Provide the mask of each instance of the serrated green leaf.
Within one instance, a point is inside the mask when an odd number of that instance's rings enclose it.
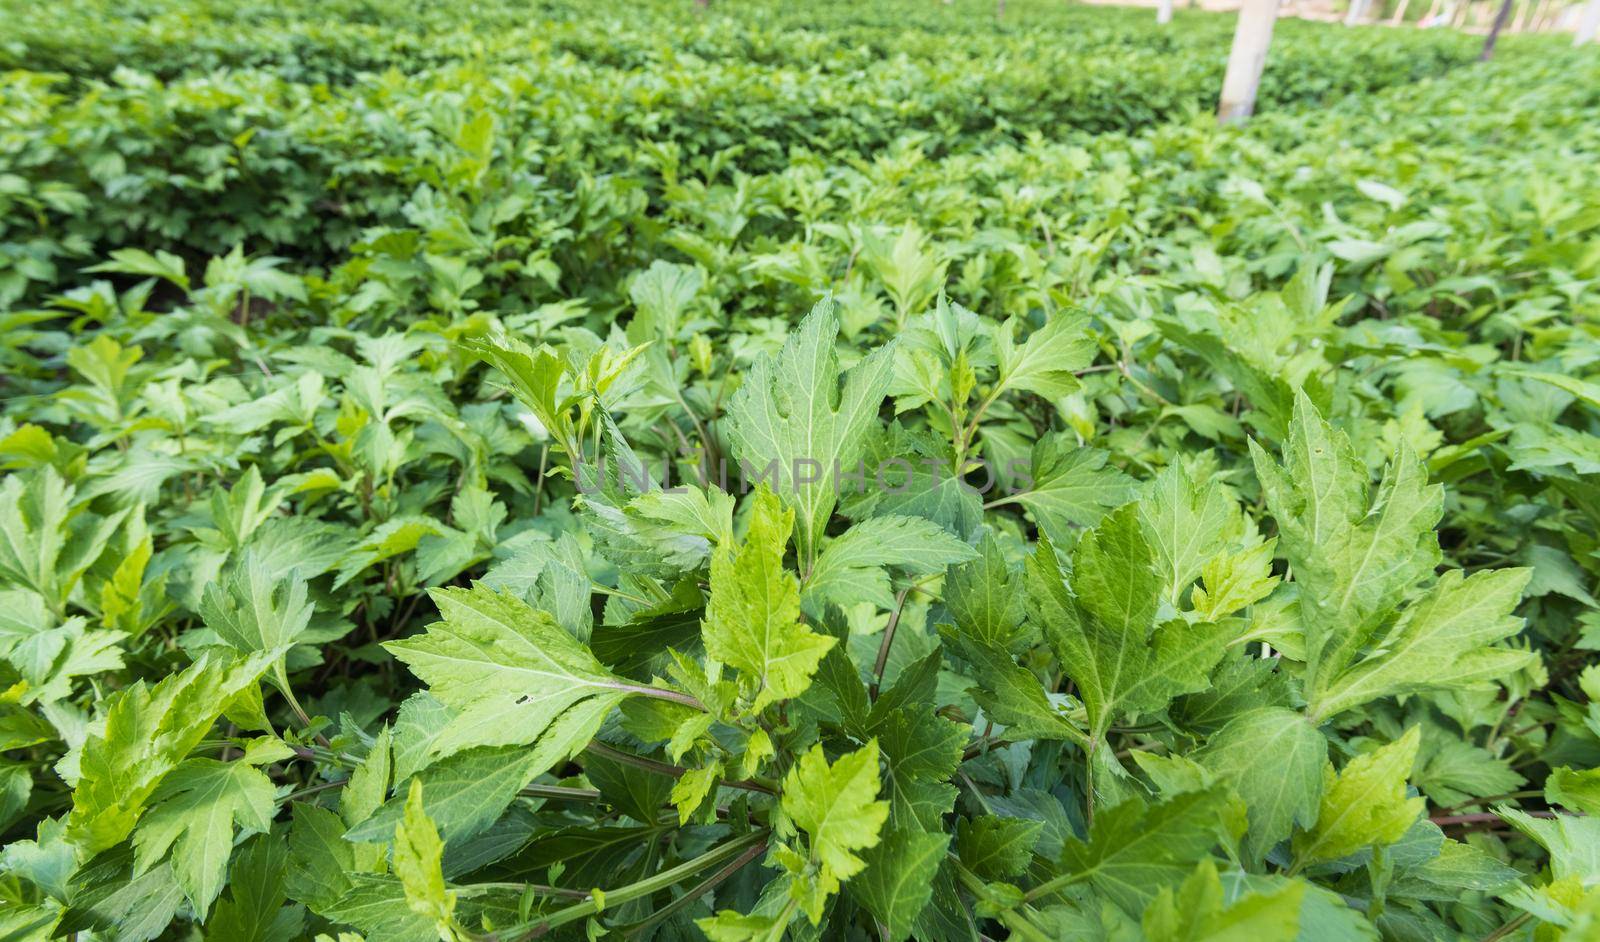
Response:
[[[1219,789],[1185,792],[1152,807],[1135,798],[1097,814],[1087,841],[1068,838],[1060,860],[1063,886],[1083,881],[1129,913],[1140,912],[1164,886],[1172,886],[1185,878],[1197,863],[1218,841],[1225,798]]]
[[[947,566],[973,559],[977,553],[970,545],[958,540],[941,527],[924,518],[889,515],[863,520],[829,542],[819,557],[804,585],[804,598],[810,605],[823,600],[843,607],[868,601],[884,609],[894,609],[894,601],[887,567],[915,575],[938,573]]]
[[[394,834],[393,867],[403,889],[406,902],[413,912],[429,920],[446,942],[456,939],[453,915],[456,903],[456,893],[447,889],[441,867],[444,844],[423,808],[421,782],[413,780],[407,798],[402,822],[397,827]]]
[[[206,913],[222,888],[226,869],[235,841],[236,826],[246,834],[269,831],[274,809],[274,787],[264,773],[244,763],[195,758],[182,763],[164,778],[151,797],[152,808],[142,818],[134,835],[136,868],[142,872],[171,855],[170,861],[178,883],[197,912]]]
[[[1295,825],[1305,829],[1314,822],[1323,786],[1323,770],[1327,762],[1327,740],[1303,714],[1282,708],[1267,707],[1240,714],[1217,731],[1195,755],[1195,760],[1238,793],[1248,808],[1250,829],[1241,849],[1248,860],[1260,861],[1274,845],[1288,836]],[[1271,762],[1262,761],[1263,756],[1271,756]]]
[[[749,530],[742,547],[721,547],[712,562],[710,598],[702,631],[708,654],[746,674],[754,689],[751,710],[758,711],[771,702],[795,698],[805,691],[822,658],[834,644],[834,638],[814,632],[800,621],[800,592],[798,580],[783,568],[783,559],[794,519],[794,512],[782,508],[776,495],[764,488],[755,495]]]
[[[1094,336],[1089,327],[1088,317],[1082,311],[1070,311],[1048,318],[1043,326],[1031,333],[1025,342],[1019,345],[1014,341],[1014,323],[1010,320],[994,331],[996,356],[999,373],[993,396],[1004,390],[1024,390],[1052,399],[1076,392],[1081,386],[1074,373],[1092,363],[1096,349]]]
[[[891,942],[899,942],[911,935],[916,921],[932,895],[934,878],[943,860],[950,838],[949,834],[893,829],[873,847],[862,852],[867,865],[849,884],[850,893],[864,905],[877,921],[882,937]]]
[[[817,880],[824,895],[837,892],[841,882],[862,871],[867,862],[855,852],[875,846],[880,840],[880,830],[888,816],[889,804],[878,799],[880,784],[878,772],[879,750],[877,740],[869,740],[864,747],[843,755],[830,765],[820,744],[805,752],[783,781],[782,808],[790,820],[808,836],[812,859],[819,865]]]
[[[957,826],[956,851],[964,867],[986,880],[1009,880],[1023,874],[1033,857],[1033,849],[1042,825],[1040,821],[985,815],[977,818],[962,818]]]
[[[1350,760],[1343,769],[1335,772],[1331,764],[1325,767],[1323,788],[1315,826],[1296,834],[1292,845],[1296,859],[1304,863],[1338,860],[1364,848],[1392,844],[1401,838],[1426,808],[1424,799],[1406,797],[1406,784],[1421,740],[1418,728],[1413,726],[1398,740]]]
[[[429,590],[444,619],[416,637],[386,643],[386,647],[428,685],[430,694],[456,712],[429,745],[436,760],[475,746],[524,745],[536,742],[562,712],[591,697],[614,707],[635,686],[605,669],[596,658],[544,613],[513,596],[478,585],[468,589],[444,588]]]
[[[1042,436],[1032,450],[1030,480],[1022,491],[1001,500],[1021,504],[1031,512],[1042,533],[1054,541],[1069,544],[1074,528],[1094,526],[1109,509],[1123,505],[1133,494],[1132,481],[1120,471],[1107,465],[1108,456],[1104,451],[1072,445],[1065,434]]]
[[[1029,617],[1039,626],[1067,673],[1076,683],[1088,714],[1091,741],[1100,739],[1116,716],[1161,710],[1176,696],[1205,688],[1210,669],[1221,659],[1225,637],[1220,626],[1176,620],[1158,625],[1156,616],[1165,589],[1134,505],[1126,505],[1082,536],[1074,552],[1070,586],[1049,540],[1043,540],[1027,564],[1025,577]]]
[[[796,545],[803,572],[810,569],[818,557],[823,533],[839,494],[833,475],[853,473],[863,456],[866,436],[887,393],[894,361],[894,343],[886,344],[869,353],[860,363],[841,374],[834,346],[839,327],[835,301],[822,300],[790,336],[777,357],[763,355],[755,360],[728,406],[729,433],[734,457],[758,473],[775,462],[776,490],[796,512]]]
[[[1215,865],[1209,860],[1202,862],[1175,893],[1171,887],[1163,887],[1142,918],[1145,936],[1153,942],[1290,942],[1301,937],[1301,909],[1306,886],[1299,882],[1288,882],[1271,892],[1249,893],[1225,905],[1223,887]]]

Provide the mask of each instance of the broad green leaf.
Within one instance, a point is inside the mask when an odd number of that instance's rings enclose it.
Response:
[[[227,896],[219,900],[205,930],[205,942],[277,942],[293,938],[302,932],[305,912],[302,907],[283,908],[288,896],[285,889],[289,855],[284,842],[267,834],[249,839],[236,855],[229,873]]]
[[[1070,445],[1065,433],[1040,438],[1032,452],[1030,479],[1017,494],[1000,499],[1001,503],[1018,502],[1030,511],[1045,536],[1056,542],[1069,543],[1074,528],[1094,526],[1109,509],[1123,505],[1134,493],[1130,479],[1120,471],[1107,465],[1108,453],[1095,449]]]
[[[134,836],[136,867],[141,873],[165,858],[170,848],[172,869],[192,906],[200,913],[206,913],[223,886],[223,879],[235,841],[235,825],[246,834],[268,832],[274,812],[274,787],[264,773],[242,761],[227,762],[198,758],[185,761],[164,778],[150,799],[152,806],[140,821]]]
[[[1095,335],[1091,332],[1088,317],[1080,310],[1049,317],[1043,326],[1030,334],[1025,342],[1019,345],[1014,340],[1014,320],[1001,325],[994,332],[996,356],[999,373],[992,397],[1004,390],[1024,390],[1051,399],[1071,394],[1082,387],[1074,373],[1089,366],[1096,352]]]
[[[1042,827],[1042,822],[984,814],[978,817],[960,819],[956,834],[956,850],[963,866],[986,880],[1011,880],[1024,872],[1033,858],[1033,846]]]
[[[393,735],[390,727],[384,726],[377,735],[364,761],[352,771],[345,787],[340,790],[339,814],[347,826],[353,827],[367,820],[383,803],[389,792],[394,764],[392,747]]]
[[[1152,807],[1135,798],[1096,814],[1087,842],[1069,837],[1060,860],[1063,885],[1084,882],[1126,911],[1137,914],[1165,887],[1180,883],[1217,842],[1226,798],[1219,789],[1184,792]]]
[[[1223,886],[1214,862],[1205,859],[1176,891],[1164,886],[1141,918],[1145,936],[1152,942],[1292,942],[1301,937],[1301,913],[1306,884],[1296,881],[1287,882],[1269,892],[1251,892],[1225,904]]]
[[[1500,889],[1522,877],[1521,872],[1503,863],[1489,852],[1473,845],[1447,839],[1442,841],[1437,855],[1400,872],[1389,890],[1395,895],[1421,899],[1458,900],[1462,890],[1490,891]]]
[[[1165,596],[1174,604],[1201,572],[1203,566],[1219,554],[1240,529],[1238,509],[1215,478],[1198,486],[1180,461],[1169,466],[1144,488],[1138,508],[1155,561],[1155,568],[1165,586]]]
[[[90,930],[137,942],[154,939],[164,932],[185,902],[185,895],[176,878],[172,866],[162,863],[142,873],[136,872],[129,851],[119,850],[99,856],[76,872],[69,895],[72,904],[57,927],[63,932],[80,933]]]
[[[839,328],[835,302],[822,300],[792,333],[778,355],[757,357],[728,406],[728,432],[734,457],[756,475],[772,467],[775,489],[796,513],[796,545],[803,573],[812,567],[820,551],[823,534],[838,497],[836,476],[855,472],[863,456],[867,432],[874,424],[889,385],[894,361],[894,343],[883,345],[841,375],[834,344]]]
[[[962,760],[963,752],[971,734],[970,727],[934,714],[926,704],[896,708],[872,724],[872,731],[879,741],[885,763],[885,786],[890,805],[890,824],[897,829],[910,829],[934,832],[941,830],[944,815],[950,812],[956,798],[956,789],[950,782]],[[879,699],[878,704],[886,703],[886,696]]]
[[[424,785],[425,809],[439,831],[452,842],[468,839],[487,829],[515,798],[518,790],[536,774],[535,763],[539,751],[515,746],[491,747],[485,746],[458,752],[433,764],[409,780]],[[397,786],[396,796],[363,816],[347,815],[349,830],[344,838],[357,842],[379,842],[387,840],[403,818],[408,789]]]
[[[758,711],[772,702],[794,698],[804,692],[821,659],[834,644],[834,638],[814,632],[801,622],[799,581],[783,568],[783,558],[795,517],[794,511],[782,508],[775,494],[764,488],[755,494],[749,529],[742,547],[721,546],[712,560],[709,600],[702,632],[709,655],[743,672],[753,689],[752,711]]]
[[[412,911],[432,922],[442,939],[449,942],[456,938],[453,915],[456,904],[456,894],[446,887],[441,867],[444,845],[423,807],[421,782],[413,780],[407,797],[403,819],[394,832],[393,868],[403,888],[406,901]]]
[[[1056,739],[1087,743],[1087,738],[1062,708],[1068,705],[1064,700],[1053,700],[1036,675],[1020,665],[1005,650],[990,647],[980,640],[967,638],[957,629],[947,626],[942,631],[942,636],[953,652],[971,664],[975,684],[968,692],[989,719],[1005,728],[1009,736],[1022,739]]]
[[[1590,815],[1600,815],[1600,768],[1582,770],[1560,767],[1553,770],[1546,780],[1544,789],[1546,801],[1563,806],[1573,811]]]
[[[1493,646],[1522,630],[1522,619],[1513,615],[1531,571],[1521,568],[1484,571],[1465,576],[1458,570],[1447,571],[1424,595],[1402,610],[1393,625],[1378,638],[1374,649],[1328,683],[1327,692],[1319,704],[1321,716],[1331,716],[1377,698],[1446,687],[1462,687],[1508,676],[1536,660],[1532,652]]]
[[[705,284],[705,273],[697,268],[657,260],[634,278],[629,288],[629,296],[636,308],[637,313],[627,329],[632,343],[639,344],[654,340],[672,341],[676,338],[685,313]]]
[[[206,623],[224,641],[244,654],[287,649],[305,632],[314,613],[314,606],[307,600],[307,585],[293,570],[285,577],[275,576],[250,550],[246,550],[227,575],[205,587],[199,612]]]
[[[1314,823],[1323,785],[1323,770],[1327,762],[1327,740],[1302,713],[1277,707],[1265,707],[1236,716],[1213,735],[1195,755],[1195,760],[1238,794],[1247,804],[1250,828],[1241,848],[1246,858],[1258,863],[1274,845],[1288,836],[1295,825],[1305,829]]]
[[[534,744],[564,711],[592,697],[612,707],[637,686],[609,672],[591,653],[557,625],[548,613],[534,609],[514,596],[478,585],[471,588],[442,588],[429,591],[443,618],[422,634],[384,645],[427,685],[432,696],[456,712],[430,744],[435,760],[475,746]]]
[[[902,228],[892,242],[884,235],[869,231],[862,233],[861,258],[881,279],[897,309],[899,322],[904,323],[907,314],[922,310],[943,285],[948,262],[943,259],[916,222],[912,220]]]
[[[1413,773],[1413,783],[1435,803],[1446,807],[1459,805],[1473,798],[1486,798],[1503,795],[1518,789],[1525,781],[1506,758],[1499,757],[1471,742],[1455,738],[1451,733],[1433,728],[1432,735],[1424,735],[1416,769]]]
[[[76,489],[65,481],[50,465],[28,473],[7,475],[0,483],[0,577],[17,587],[29,589],[39,595],[55,614],[60,615],[74,587],[107,547],[127,511],[101,517],[76,504]]]
[[[1146,713],[1164,708],[1174,697],[1205,688],[1210,670],[1221,658],[1224,640],[1221,627],[1206,623],[1191,624],[1177,619],[1157,625],[1157,614],[1165,588],[1134,504],[1109,514],[1097,528],[1085,532],[1074,551],[1070,587],[1050,541],[1043,539],[1025,567],[1028,615],[1039,626],[1067,673],[1077,685],[1088,713],[1091,741],[1100,740],[1117,715]]]
[[[336,813],[305,802],[292,802],[293,821],[288,833],[289,865],[286,887],[290,897],[305,904],[314,912],[324,915],[351,886],[350,874],[357,870],[355,845],[344,839],[345,827]]]
[[[169,281],[186,292],[191,285],[181,256],[165,251],[157,251],[154,255],[135,248],[116,249],[108,254],[111,260],[84,269],[89,272],[110,272],[157,277]]]
[[[510,381],[509,390],[531,413],[545,432],[564,448],[576,447],[576,430],[566,393],[563,389],[567,368],[563,360],[548,346],[541,346],[536,350],[516,337],[496,336],[488,340],[463,340],[462,347],[495,368]],[[569,460],[581,460],[581,454],[568,454]]]
[[[1352,759],[1337,773],[1330,764],[1324,768],[1322,792],[1315,826],[1297,833],[1292,843],[1296,860],[1304,864],[1341,859],[1364,848],[1388,845],[1397,842],[1421,815],[1427,802],[1419,797],[1407,798],[1406,784],[1418,750],[1420,735],[1418,727],[1412,727],[1398,740]]]
[[[829,764],[819,743],[802,755],[783,781],[781,806],[788,819],[808,836],[811,859],[818,865],[817,880],[823,894],[837,893],[841,882],[858,874],[867,864],[856,852],[878,845],[880,829],[889,815],[889,804],[878,799],[880,784],[878,772],[879,747],[876,740],[869,740],[867,744]]]
[[[67,837],[89,853],[105,850],[126,839],[161,783],[203,738],[217,718],[244,691],[251,690],[278,652],[269,652],[229,666],[207,656],[152,687],[140,682],[110,697],[102,727],[92,729],[77,756],[76,771],[68,780],[74,785],[72,810],[67,818]]]
[[[1024,640],[1025,633],[1021,628],[1025,614],[1019,578],[1008,566],[1001,546],[992,534],[987,534],[977,547],[978,557],[969,562],[953,566],[947,575],[944,588],[944,602],[961,634],[980,646],[1013,649]]]
[[[1377,493],[1371,495],[1366,470],[1343,431],[1334,429],[1301,392],[1294,408],[1294,420],[1280,466],[1256,446],[1251,446],[1256,472],[1280,533],[1279,545],[1294,567],[1294,579],[1301,589],[1301,607],[1306,623],[1307,661],[1313,693],[1319,693],[1366,643],[1405,592],[1430,572],[1438,560],[1438,539],[1434,535],[1443,489],[1427,485],[1427,474],[1412,454],[1398,455]]]
[[[1231,553],[1220,553],[1206,562],[1201,570],[1201,584],[1195,586],[1191,599],[1193,610],[1202,618],[1213,621],[1235,614],[1269,596],[1280,582],[1279,578],[1272,573],[1272,561],[1277,541],[1268,540]]]
[[[1480,649],[1516,630],[1496,607],[1513,584],[1519,590],[1525,577],[1490,574],[1486,593],[1474,590],[1452,603],[1456,582],[1446,578],[1384,631],[1402,601],[1431,573],[1441,557],[1435,527],[1442,511],[1442,488],[1428,483],[1425,467],[1404,447],[1396,453],[1376,491],[1370,488],[1367,472],[1344,433],[1333,428],[1301,393],[1281,465],[1251,443],[1257,476],[1280,530],[1280,544],[1293,568],[1305,633],[1310,712],[1319,719],[1386,694],[1483,679],[1486,671],[1510,670],[1505,653]],[[1437,671],[1440,663],[1465,657],[1462,673]],[[1466,629],[1467,637],[1459,645],[1436,628]],[[1361,665],[1347,671],[1368,646],[1375,649]],[[1450,622],[1458,614],[1480,623]]]
[[[814,599],[845,606],[868,601],[885,610],[895,608],[887,566],[915,575],[926,575],[941,572],[946,566],[973,559],[977,552],[969,545],[953,537],[943,528],[924,518],[890,515],[870,518],[860,522],[829,542],[805,582],[803,598],[809,602]]]
[[[951,838],[948,834],[899,829],[893,829],[875,846],[862,851],[868,866],[849,882],[850,893],[873,915],[880,927],[881,936],[889,942],[899,942],[911,935],[916,920],[932,896],[935,878]]]
[[[1498,805],[1494,811],[1518,830],[1536,842],[1548,852],[1551,875],[1556,881],[1575,880],[1586,888],[1600,887],[1600,818],[1561,814],[1551,819],[1535,818],[1517,809]]]

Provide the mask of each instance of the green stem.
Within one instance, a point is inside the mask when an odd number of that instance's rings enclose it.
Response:
[[[507,882],[497,883],[475,883],[471,885],[471,890],[478,892],[493,890],[507,890],[517,892],[530,891],[536,895],[557,897],[582,900],[589,898],[589,891],[576,890],[545,885]]]
[[[781,942],[785,934],[788,925],[798,908],[798,900],[791,897],[786,903],[784,908],[774,922],[773,927],[764,938],[762,942]]]
[[[696,698],[691,695],[668,689],[645,685],[613,684],[614,689],[629,693],[674,702],[706,713],[706,707]]]
[[[631,940],[647,934],[654,927],[678,911],[691,905],[766,851],[768,844],[763,840],[747,850],[724,867],[701,882],[683,893],[679,898],[658,910],[646,919],[627,930],[624,935],[624,939]]]
[[[1015,911],[1011,911],[1000,914],[1000,921],[1012,932],[1013,937],[1028,942],[1054,942],[1048,934],[1038,927],[1023,914]]]
[[[348,784],[348,780],[339,780],[306,787],[289,793],[276,801],[282,803],[294,801],[328,790],[341,787]]]
[[[870,697],[875,701],[878,696],[889,656],[906,599],[913,586],[908,585],[897,594],[894,609],[886,626],[875,661],[873,672],[874,677],[869,690]]]
[[[966,454],[977,434],[982,417],[998,398],[1005,386],[1005,378],[999,378],[990,393],[974,411],[968,424],[957,430],[960,437],[956,455],[956,473],[960,473],[960,465],[964,462]]]
[[[687,773],[685,768],[625,752],[606,745],[598,741],[592,741],[584,750],[591,754],[616,762],[629,765],[659,774],[677,778]],[[774,795],[778,792],[777,783],[758,778],[753,778],[748,780],[720,780],[719,786]]]
[[[600,800],[601,794],[598,790],[572,787],[535,784],[530,784],[520,789],[519,794],[525,797],[535,797],[556,800],[581,801],[593,801]]]
[[[312,721],[295,696],[290,685],[283,660],[280,658],[274,666],[275,680],[292,711],[305,729],[310,730],[312,726]],[[331,748],[329,741],[319,732],[313,734],[316,742],[325,748]]]
[[[1523,912],[1484,938],[1481,942],[1498,942],[1526,924],[1532,917],[1530,913]]]
[[[1441,810],[1440,814],[1452,814],[1464,808],[1479,806],[1507,800],[1538,797],[1545,793],[1541,790],[1520,790],[1484,797],[1473,798],[1448,807]]]
[[[706,853],[640,881],[602,893],[606,907],[616,905],[652,895],[725,860],[756,844],[764,842],[767,834],[763,831],[753,831],[716,847]],[[541,937],[556,928],[597,914],[602,904],[590,893],[590,898],[580,903],[557,910],[530,923],[509,930],[505,938],[520,942]]]

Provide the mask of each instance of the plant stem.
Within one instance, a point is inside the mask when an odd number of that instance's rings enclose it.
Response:
[[[342,787],[348,784],[348,780],[339,780],[306,787],[287,794],[277,801],[284,803],[301,799],[330,789]]]
[[[668,689],[645,685],[616,684],[614,689],[643,696],[674,702],[706,713],[706,707],[696,698],[691,695]]]
[[[1013,933],[1013,937],[1030,942],[1052,942],[1051,937],[1044,932],[1023,914],[1015,911],[1009,911],[1001,914],[1000,921]]]
[[[1523,912],[1484,938],[1481,942],[1498,942],[1526,924],[1533,917],[1527,912]]]
[[[798,900],[791,896],[775,921],[772,928],[761,942],[781,942],[785,935],[787,927],[798,908]]]
[[[312,721],[295,696],[289,682],[283,661],[280,659],[275,666],[275,678],[281,691],[292,711],[303,726],[309,731],[312,726]],[[313,736],[316,742],[325,748],[331,748],[329,741],[319,732],[314,732]]]
[[[597,741],[592,741],[584,750],[596,756],[675,778],[681,777],[689,771],[685,768],[625,752],[613,748]],[[772,795],[776,795],[778,791],[776,783],[758,779],[748,780],[722,780],[717,784],[721,786]]]
[[[874,678],[869,690],[870,698],[875,701],[879,694],[886,665],[906,599],[913,586],[908,585],[897,594],[895,601],[895,607],[885,628],[883,637],[874,663]]]
[[[1441,813],[1446,814],[1454,813],[1464,808],[1477,806],[1505,800],[1535,797],[1541,796],[1545,793],[1541,790],[1524,790],[1504,793],[1485,797],[1473,798],[1448,807],[1443,809]]]
[[[531,891],[537,895],[558,897],[583,900],[589,898],[589,891],[577,890],[546,885],[506,882],[476,883],[471,885],[471,890],[480,891],[492,889],[499,889],[517,891]]]
[[[572,787],[535,784],[529,784],[519,790],[519,794],[526,797],[536,797],[557,800],[580,801],[592,801],[599,800],[602,796],[598,790]]]
[[[603,892],[604,905],[610,906],[624,903],[654,894],[725,860],[758,843],[764,843],[766,835],[765,831],[753,831],[716,847],[706,853],[640,881],[616,889]],[[515,927],[504,937],[515,942],[522,942],[544,936],[551,930],[598,913],[601,905],[591,894],[585,901],[558,910],[521,927]]]
[[[1439,826],[1482,824],[1493,824],[1502,821],[1500,815],[1492,812],[1483,812],[1454,815],[1442,815],[1430,817],[1430,821]],[[1554,813],[1546,811],[1529,811],[1524,813],[1531,817],[1553,819],[1559,816]]]
[[[646,919],[627,930],[624,935],[624,939],[631,940],[641,936],[676,912],[692,904],[719,885],[766,851],[768,846],[765,840],[747,850],[724,867],[687,891],[677,899],[658,910]]]

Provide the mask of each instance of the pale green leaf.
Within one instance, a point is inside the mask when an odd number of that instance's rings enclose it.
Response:
[[[1352,759],[1336,773],[1331,764],[1324,768],[1324,782],[1315,826],[1294,835],[1293,848],[1296,859],[1303,863],[1337,860],[1365,848],[1392,844],[1400,840],[1425,809],[1426,801],[1419,797],[1407,798],[1406,785],[1420,742],[1419,728],[1413,726],[1399,740]]]
[[[429,591],[444,620],[431,626],[425,633],[384,645],[427,685],[432,696],[456,712],[430,742],[435,760],[478,745],[523,745],[535,742],[564,710],[594,696],[613,706],[637,686],[613,674],[545,612],[534,609],[517,597],[476,585],[471,588],[440,588]]]
[[[263,772],[244,763],[198,758],[185,761],[165,777],[150,799],[153,806],[142,818],[134,835],[136,866],[142,872],[164,859],[170,848],[172,868],[187,897],[198,913],[205,913],[222,888],[223,879],[235,840],[235,825],[246,834],[269,831],[274,807],[274,786]]]
[[[711,562],[711,593],[702,632],[709,655],[743,672],[754,688],[752,710],[759,710],[771,702],[797,697],[808,687],[820,661],[834,643],[833,637],[816,633],[800,621],[800,590],[797,578],[783,568],[783,559],[795,514],[782,508],[777,497],[764,487],[755,494],[748,533],[742,547],[721,546]]]
[[[757,474],[771,466],[775,473],[775,488],[797,515],[796,545],[803,568],[809,568],[818,555],[823,534],[838,497],[837,475],[853,473],[863,457],[866,435],[875,422],[889,385],[894,361],[894,343],[881,346],[841,376],[834,344],[839,328],[835,302],[825,299],[800,323],[777,356],[761,355],[751,366],[728,405],[728,432],[734,457]]]
[[[867,744],[829,764],[819,743],[803,754],[784,779],[781,802],[785,815],[809,837],[811,856],[820,866],[818,880],[823,893],[836,893],[841,882],[862,871],[867,862],[855,852],[876,846],[889,810],[888,802],[879,800],[878,741],[870,739]]]

